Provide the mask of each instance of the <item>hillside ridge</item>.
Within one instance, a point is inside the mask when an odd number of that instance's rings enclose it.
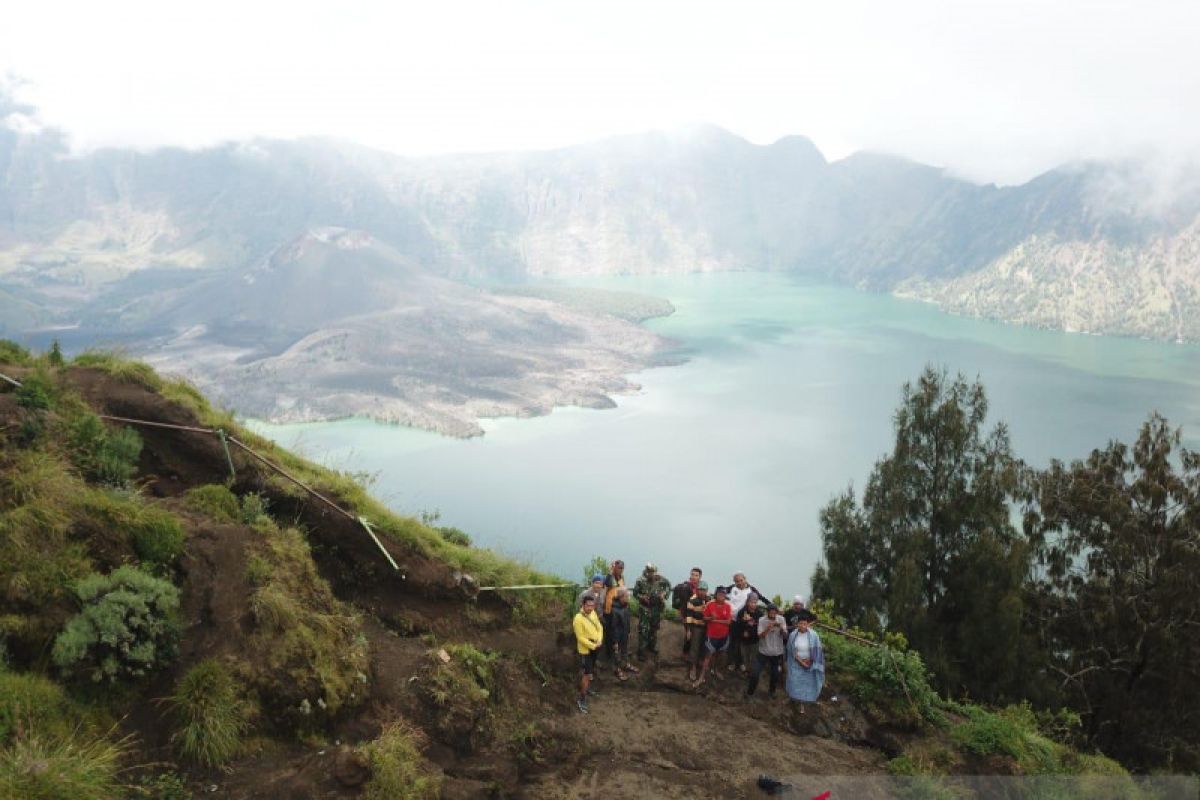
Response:
[[[465,592],[463,573],[479,586],[562,582],[470,544],[468,535],[395,515],[369,497],[350,477],[315,466],[248,432],[186,384],[165,381],[144,365],[93,352],[66,366],[0,342],[0,371],[23,385],[0,384],[0,586],[4,586],[0,707],[0,791],[44,798],[93,753],[110,754],[73,790],[76,797],[109,797],[143,790],[216,793],[228,797],[584,797],[601,784],[639,796],[754,795],[759,774],[767,771],[804,790],[840,786],[858,796],[884,796],[901,784],[954,780],[943,775],[1107,775],[1110,781],[1129,781],[1116,764],[1055,743],[1026,709],[993,711],[939,700],[930,688],[920,657],[895,639],[875,649],[828,631],[829,697],[803,718],[784,702],[746,701],[733,675],[694,692],[676,660],[681,633],[677,623],[665,622],[659,653],[627,684],[602,675],[593,718],[579,715],[572,701],[575,664],[568,624],[574,593]],[[138,676],[113,679],[114,691],[96,692],[61,645],[63,627],[89,610],[79,585],[135,578],[178,593],[178,643]],[[340,515],[238,448],[231,451],[234,477],[219,437],[203,432],[96,422],[100,415],[227,432],[350,512]],[[191,717],[198,686],[220,698],[225,729]],[[737,747],[714,765],[706,741],[713,729],[765,747]],[[400,569],[394,572],[355,518],[367,516]],[[839,625],[834,608],[817,609],[829,624]],[[1010,739],[988,745],[997,730]],[[46,758],[63,767],[46,773]]]

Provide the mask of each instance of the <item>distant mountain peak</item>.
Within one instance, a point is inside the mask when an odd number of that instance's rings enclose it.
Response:
[[[335,226],[322,226],[309,229],[289,242],[277,248],[267,261],[267,267],[272,269],[282,267],[301,261],[307,256],[328,247],[346,251],[362,250],[371,247],[375,242],[374,238],[365,231]]]

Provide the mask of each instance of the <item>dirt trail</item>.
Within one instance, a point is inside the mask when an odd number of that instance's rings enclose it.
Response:
[[[583,749],[575,770],[548,772],[535,776],[522,786],[518,796],[532,798],[589,798],[601,793],[629,797],[765,797],[755,784],[764,772],[796,786],[823,785],[822,775],[885,773],[886,756],[859,739],[862,727],[856,711],[843,700],[826,702],[801,720],[780,689],[775,698],[767,699],[765,677],[754,698],[744,698],[745,679],[727,670],[699,691],[692,690],[686,678],[687,668],[679,655],[682,633],[680,626],[664,622],[658,659],[642,663],[641,673],[626,682],[619,682],[606,667],[599,676],[600,692],[590,700],[591,713],[585,716],[572,709],[558,712],[552,722],[555,730],[583,742]],[[805,732],[821,730],[825,736]]]

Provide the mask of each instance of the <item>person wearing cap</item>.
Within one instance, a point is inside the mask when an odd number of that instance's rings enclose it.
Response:
[[[789,629],[795,629],[797,621],[801,618],[805,618],[810,624],[816,621],[816,615],[806,608],[804,600],[800,594],[793,597],[791,607],[783,614],[788,625]]]
[[[709,668],[716,656],[728,649],[730,642],[730,629],[733,619],[732,609],[726,598],[726,587],[717,587],[714,599],[704,606],[703,617],[705,624],[705,654],[698,677],[693,684],[696,689],[703,683]],[[714,670],[714,674],[719,674],[719,670]]]
[[[685,629],[688,633],[687,640],[689,644],[687,659],[689,666],[689,680],[696,681],[699,675],[699,667],[703,659],[704,653],[705,632],[704,609],[709,601],[707,594],[708,586],[706,582],[702,580],[697,582],[695,594],[688,600],[684,608],[684,619]]]
[[[595,611],[595,597],[585,594],[581,602],[580,611],[574,616],[572,628],[576,638],[577,654],[580,665],[580,680],[577,706],[580,712],[585,714],[589,713],[587,698],[591,682],[596,670],[596,657],[603,640],[603,627]]]
[[[779,679],[783,669],[783,662],[788,633],[788,625],[783,616],[778,613],[778,608],[773,603],[767,605],[765,615],[758,620],[758,638],[756,658],[752,666],[746,693],[747,697],[753,696],[763,669],[768,669],[769,681],[768,697],[774,698]]]
[[[639,603],[639,614],[637,656],[638,660],[644,660],[647,653],[657,655],[657,635],[667,598],[671,591],[671,586],[665,578],[658,574],[656,566],[648,562],[634,586],[634,593]]]
[[[577,598],[577,607],[580,607],[585,596],[590,594],[594,598],[596,605],[596,609],[602,609],[605,594],[604,589],[604,576],[600,574],[596,574],[591,577],[590,585],[584,588],[579,594]]]
[[[624,565],[623,560],[618,559],[612,562],[609,575],[604,580],[605,595],[602,609],[600,613],[605,632],[605,640],[604,653],[611,662],[613,656],[612,619],[612,609],[618,591],[626,586],[623,575]]]

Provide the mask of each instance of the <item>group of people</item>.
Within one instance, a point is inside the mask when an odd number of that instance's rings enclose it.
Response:
[[[692,567],[688,580],[672,587],[652,563],[648,563],[630,591],[626,586],[623,561],[615,560],[607,575],[596,574],[579,594],[573,625],[580,666],[580,679],[577,705],[581,713],[589,713],[588,698],[595,693],[601,655],[611,663],[615,677],[622,682],[640,670],[632,661],[658,655],[657,632],[668,602],[680,613],[684,627],[682,654],[694,689],[701,687],[710,676],[722,678],[722,666],[746,680],[745,696],[754,697],[764,669],[768,676],[768,698],[774,698],[781,682],[789,699],[798,703],[799,713],[817,700],[824,685],[825,661],[821,640],[815,628],[816,618],[799,595],[783,611],[750,584],[742,572],[735,573],[730,584],[717,586],[711,594],[700,567]],[[630,597],[638,599],[637,645],[631,656],[629,644],[631,630]]]

